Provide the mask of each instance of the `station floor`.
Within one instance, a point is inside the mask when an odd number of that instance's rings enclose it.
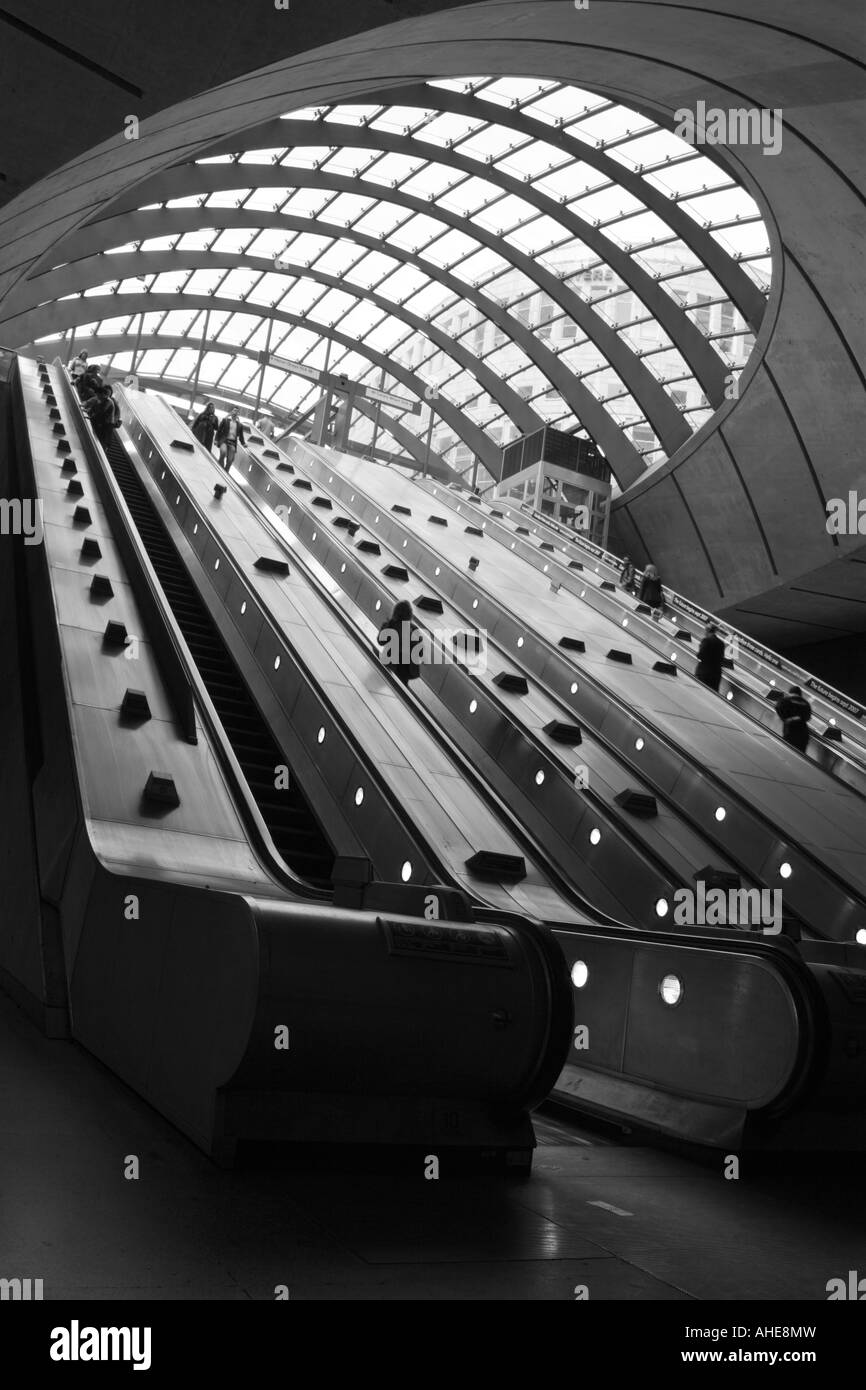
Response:
[[[9,998],[0,993],[0,1277],[42,1279],[45,1300],[271,1300],[280,1284],[293,1300],[573,1300],[582,1285],[593,1300],[826,1300],[826,1281],[866,1267],[866,1229],[857,1164],[840,1173],[815,1172],[807,1159],[734,1181],[724,1179],[721,1160],[708,1163],[612,1139],[555,1114],[539,1116],[536,1162],[528,1180],[471,1176],[426,1181],[422,1173],[300,1170],[253,1162],[231,1172],[220,1169],[76,1044],[46,1040]],[[123,1178],[126,1155],[140,1158],[140,1178]]]

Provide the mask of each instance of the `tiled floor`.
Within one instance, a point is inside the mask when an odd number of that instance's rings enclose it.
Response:
[[[621,1145],[558,1118],[542,1120],[533,1176],[526,1181],[469,1177],[425,1181],[420,1162],[417,1174],[283,1169],[272,1162],[221,1171],[82,1050],[71,1044],[46,1041],[5,996],[0,997],[0,1277],[42,1278],[45,1299],[272,1299],[283,1284],[293,1299],[376,1300],[573,1300],[584,1286],[590,1299],[824,1299],[826,1280],[866,1266],[866,1232],[859,1211],[857,1175],[829,1184],[804,1171],[726,1182],[720,1162],[702,1165],[648,1148]],[[124,1161],[133,1153],[141,1161],[138,1181],[123,1178]]]

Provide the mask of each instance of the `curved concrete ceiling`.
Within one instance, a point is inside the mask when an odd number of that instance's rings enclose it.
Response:
[[[707,266],[713,254],[717,281],[758,331],[756,347],[735,392],[692,437],[679,440],[664,387],[634,354],[617,365],[627,370],[629,391],[670,455],[641,477],[624,452],[616,458],[625,492],[614,508],[615,528],[631,550],[652,556],[670,583],[772,640],[808,640],[864,626],[860,537],[827,534],[826,501],[866,482],[858,456],[864,429],[864,319],[853,288],[863,256],[862,29],[855,6],[834,0],[815,7],[800,0],[767,0],[756,14],[751,0],[666,4],[656,0],[596,0],[584,11],[563,3],[513,5],[494,1],[356,36],[233,81],[144,122],[137,142],[117,138],[69,164],[3,209],[0,225],[0,340],[14,346],[28,340],[27,326],[38,322],[52,268],[74,265],[63,238],[86,237],[104,221],[147,202],[181,172],[220,179],[230,167],[248,187],[253,165],[194,165],[217,149],[249,149],[268,125],[296,109],[388,102],[399,104],[431,80],[466,79],[470,92],[447,92],[442,104],[464,98],[474,112],[482,100],[466,73],[530,77],[579,87],[624,105],[670,130],[678,110],[753,108],[782,112],[784,143],[774,155],[757,143],[726,146],[723,165],[758,202],[770,237],[774,269],[770,300],[763,314],[734,257],[721,261],[696,222],[690,248]],[[668,334],[715,406],[720,386],[688,319],[672,301],[664,307]],[[607,355],[614,344],[559,285],[555,301],[579,314]],[[455,433],[475,446],[482,431],[455,402]],[[578,424],[593,433],[572,375],[564,397]],[[586,244],[606,234],[573,215],[569,233]],[[528,118],[523,109],[501,114],[517,135]],[[528,354],[551,381],[537,338]],[[63,300],[55,310],[77,313],[86,300]],[[426,150],[457,171],[459,156]],[[404,386],[418,391],[418,379],[402,368]],[[411,135],[394,136],[393,153],[411,143]],[[496,392],[507,411],[507,381]],[[628,284],[646,272],[630,265]]]

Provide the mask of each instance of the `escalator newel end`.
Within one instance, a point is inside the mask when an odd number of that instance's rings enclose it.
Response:
[[[675,634],[675,640],[691,643],[692,639],[692,634],[688,630],[682,629],[678,629]]]
[[[677,676],[678,669],[675,663],[659,660],[653,664],[653,670],[662,673]]]
[[[227,490],[227,486],[225,484],[217,483],[214,487],[214,495],[217,500],[219,500],[223,497]]]
[[[571,570],[582,571],[584,567],[582,563],[575,560],[570,560],[568,566]]]
[[[632,657],[631,653],[618,649],[612,648],[607,654],[607,658],[624,664],[632,664]]]
[[[821,736],[826,740],[830,741],[841,742],[843,737],[841,729],[837,727],[828,725]]]
[[[559,641],[558,645],[563,649],[576,651],[581,653],[586,651],[585,643],[582,639],[572,638],[574,637],[564,636]]]

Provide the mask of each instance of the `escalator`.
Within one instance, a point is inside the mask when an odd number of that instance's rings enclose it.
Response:
[[[318,889],[330,886],[335,855],[295,780],[290,776],[288,789],[275,787],[275,770],[286,762],[195,588],[120,441],[115,436],[106,454],[170,607],[225,730],[266,826],[282,858],[297,875]]]

